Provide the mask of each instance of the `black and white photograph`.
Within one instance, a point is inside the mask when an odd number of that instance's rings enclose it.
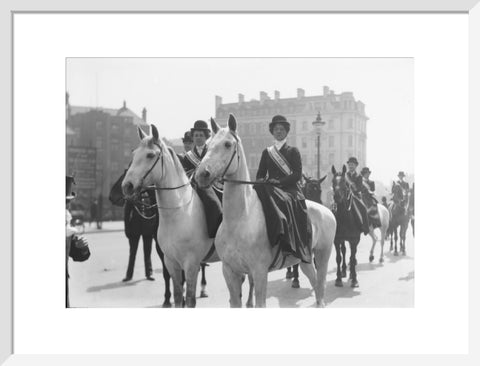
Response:
[[[155,308],[186,307],[213,308],[246,307],[288,308],[415,308],[415,260],[414,58],[192,58],[67,58],[66,62],[65,115],[66,125],[66,273],[65,306],[73,308]]]

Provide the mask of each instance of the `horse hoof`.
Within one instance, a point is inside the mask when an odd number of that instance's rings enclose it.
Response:
[[[346,270],[347,269],[343,269],[341,274],[342,276],[342,278],[346,278],[347,275]]]
[[[293,277],[293,272],[287,272],[286,275],[286,279],[292,279]]]
[[[358,281],[356,279],[351,281],[351,286],[352,288],[356,288],[359,287]]]
[[[381,257],[379,261],[379,263],[383,263],[384,261],[383,257]]]
[[[207,292],[202,290],[200,294],[200,298],[207,298],[208,296]]]
[[[406,256],[406,252],[404,250],[402,253],[403,256]]]
[[[374,256],[372,255],[369,256],[369,261],[370,263],[373,262],[374,258]]]
[[[300,288],[299,284],[299,280],[298,279],[294,279],[292,282],[292,288]]]
[[[338,287],[343,287],[343,284],[341,279],[337,278],[335,282],[335,286]]]
[[[169,302],[165,302],[162,304],[162,308],[171,308],[172,306],[173,305]]]
[[[253,308],[254,307],[252,303],[247,303],[246,306],[248,308]]]
[[[323,301],[325,300],[322,300],[318,302],[317,300],[317,308],[325,308],[326,306],[325,302]]]
[[[394,253],[394,256],[398,256],[398,252],[396,250]]]

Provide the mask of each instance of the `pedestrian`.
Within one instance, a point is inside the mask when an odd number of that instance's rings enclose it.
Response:
[[[139,242],[141,236],[143,243],[144,262],[145,270],[145,276],[147,280],[154,281],[151,257],[152,245],[152,241],[157,234],[158,222],[157,208],[155,206],[155,193],[150,190],[141,193],[139,202],[133,202],[128,200],[125,202],[124,217],[124,226],[125,234],[129,241],[129,259],[125,279],[124,277],[123,282],[127,282],[131,280],[133,276],[135,261]],[[160,250],[158,246],[157,251]]]
[[[97,201],[96,199],[92,201],[90,207],[90,214],[89,225],[90,227],[93,220],[94,224],[97,220],[97,218],[98,206]]]
[[[74,180],[73,176],[66,176],[66,220],[65,224],[66,230],[66,307],[68,308],[70,307],[69,294],[69,281],[68,264],[72,238],[75,233],[77,233],[77,229],[71,226],[72,216],[69,210],[71,201],[75,198],[75,194],[72,190],[72,185],[74,184]]]
[[[274,144],[263,150],[256,177],[258,182],[271,184],[258,184],[254,186],[260,199],[265,214],[266,224],[270,243],[273,247],[278,244],[284,256],[292,255],[306,263],[311,263],[312,258],[311,237],[311,226],[309,222],[304,194],[300,188],[300,182],[302,178],[302,165],[301,156],[298,149],[287,144],[287,137],[290,130],[290,124],[284,116],[276,115],[269,124],[269,130],[274,138]]]

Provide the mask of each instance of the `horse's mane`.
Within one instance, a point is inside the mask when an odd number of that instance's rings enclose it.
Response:
[[[173,149],[173,148],[169,146],[160,138],[157,142],[161,147],[164,158],[167,163],[169,163],[174,166],[175,169],[178,176],[184,180],[188,179],[186,175],[185,171],[177,155]],[[153,138],[149,139],[148,143],[153,143]],[[168,153],[170,154],[163,153],[166,151],[170,152]]]

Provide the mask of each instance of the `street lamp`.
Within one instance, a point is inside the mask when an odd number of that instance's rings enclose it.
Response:
[[[317,116],[315,121],[311,122],[317,135],[317,179],[320,179],[320,142],[321,130],[325,123],[321,118],[320,112],[318,112]]]

